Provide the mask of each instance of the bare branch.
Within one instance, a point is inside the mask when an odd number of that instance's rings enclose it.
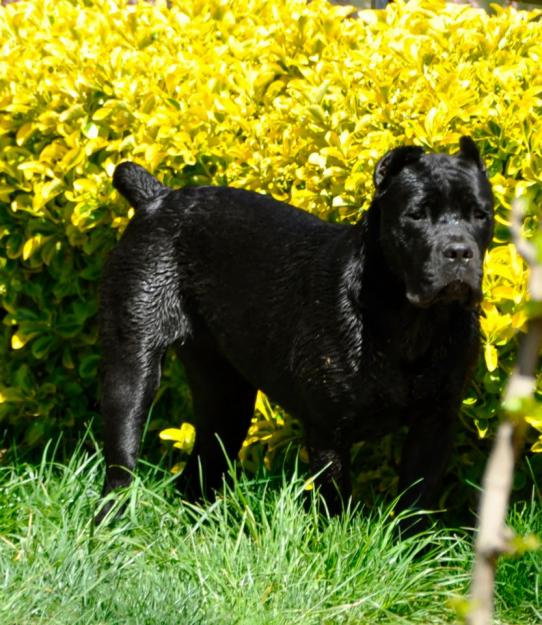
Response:
[[[471,608],[467,620],[468,625],[491,625],[493,612],[494,581],[498,556],[507,551],[510,537],[504,522],[508,509],[508,501],[513,476],[514,456],[512,440],[513,436],[513,424],[507,421],[500,425],[482,483],[483,487],[480,505],[479,527],[475,547],[475,558],[471,591]]]
[[[521,231],[522,227],[525,210],[525,202],[519,198],[515,198],[512,203],[510,217],[511,221],[510,226],[510,232],[513,241],[518,251],[530,267],[534,266],[536,263],[536,251],[533,245],[524,238]]]
[[[512,486],[514,465],[518,454],[522,448],[526,426],[524,419],[510,416],[499,425],[493,448],[490,455],[483,478],[483,490],[481,495],[470,600],[470,610],[465,621],[470,625],[491,625],[493,617],[494,589],[495,573],[499,556],[511,551],[511,540],[514,534],[506,525],[506,518]],[[517,364],[505,389],[504,405],[512,405],[533,396],[536,386],[536,370],[542,339],[542,316],[535,316],[527,323],[527,333],[522,339],[519,350]],[[542,266],[538,261],[536,248],[522,237],[521,231],[524,212],[523,202],[517,200],[512,204],[511,219],[511,235],[518,250],[530,267],[529,289],[532,302],[542,303]]]

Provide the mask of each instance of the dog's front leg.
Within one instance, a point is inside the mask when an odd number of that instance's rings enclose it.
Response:
[[[448,407],[444,410],[435,404],[434,412],[419,414],[413,419],[403,448],[400,466],[399,489],[401,496],[400,509],[430,509],[436,504],[440,483],[449,461],[453,445],[453,437],[458,410],[458,406]]]

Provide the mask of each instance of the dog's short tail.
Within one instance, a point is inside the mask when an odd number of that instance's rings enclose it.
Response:
[[[131,204],[136,210],[146,206],[170,189],[162,184],[144,168],[130,161],[126,161],[117,166],[113,175],[113,185]]]

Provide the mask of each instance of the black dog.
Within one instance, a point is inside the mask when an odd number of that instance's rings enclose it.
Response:
[[[233,188],[205,187],[170,190],[137,165],[126,161],[115,170],[113,184],[132,204],[137,212],[107,263],[101,290],[101,336],[103,351],[103,412],[105,419],[106,492],[129,483],[138,453],[142,428],[159,383],[162,356],[169,345],[176,345],[192,391],[197,435],[194,453],[184,475],[189,487],[199,482],[199,462],[206,492],[218,486],[226,464],[221,444],[230,457],[237,455],[251,419],[257,389],[261,389],[304,423],[313,472],[321,472],[320,487],[333,512],[350,493],[349,450],[353,441],[377,437],[406,424],[409,428],[400,469],[400,489],[418,482],[405,496],[404,505],[430,506],[449,456],[454,422],[479,349],[479,312],[483,257],[493,232],[493,201],[490,186],[476,146],[469,137],[461,138],[459,155],[425,154],[420,147],[400,147],[387,153],[375,167],[375,200],[356,226],[331,224],[295,208],[262,195]]]

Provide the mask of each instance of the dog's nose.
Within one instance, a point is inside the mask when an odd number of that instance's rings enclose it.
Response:
[[[474,255],[473,247],[468,244],[460,242],[454,242],[448,244],[444,249],[443,253],[446,258],[453,262],[466,262],[472,259]]]

